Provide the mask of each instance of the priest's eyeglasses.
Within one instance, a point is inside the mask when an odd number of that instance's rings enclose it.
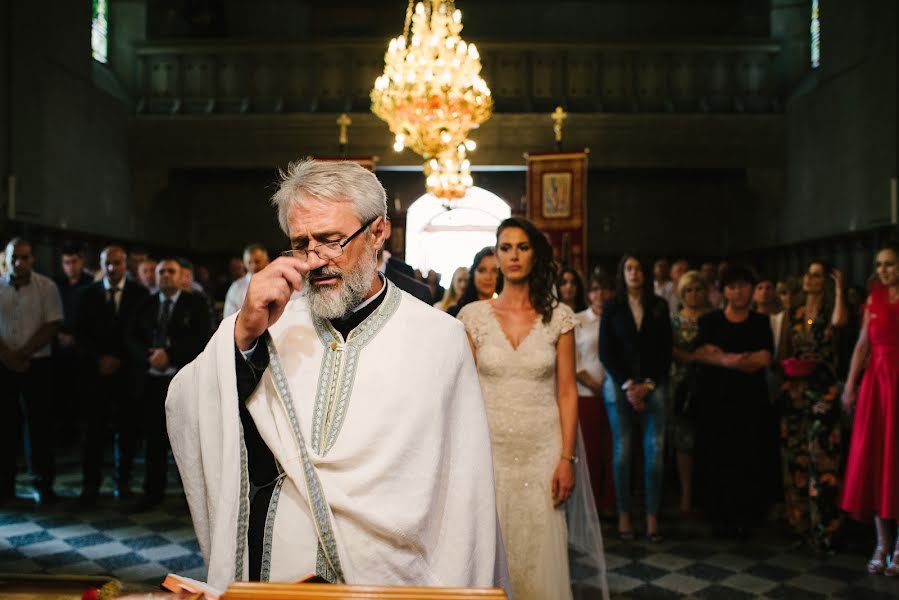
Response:
[[[321,260],[330,260],[338,257],[342,255],[345,247],[355,238],[372,224],[378,217],[374,217],[362,225],[358,230],[353,233],[342,242],[332,242],[321,244],[309,250],[301,249],[292,249],[281,252],[282,256],[297,258],[306,261],[309,257],[309,253],[315,253]]]

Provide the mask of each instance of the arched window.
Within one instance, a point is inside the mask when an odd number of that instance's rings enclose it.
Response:
[[[820,66],[820,25],[819,0],[812,0],[810,31],[810,52],[811,68],[817,68]]]
[[[95,60],[103,63],[107,63],[108,39],[108,4],[107,0],[93,0],[91,41],[92,45],[92,55]]]
[[[462,199],[449,203],[430,194],[423,195],[410,206],[406,220],[406,262],[424,273],[432,269],[441,274],[441,285],[448,286],[454,270],[461,266],[469,266],[476,252],[485,246],[494,245],[496,241],[495,231],[500,222],[512,214],[508,204],[495,194],[478,187],[472,187]]]

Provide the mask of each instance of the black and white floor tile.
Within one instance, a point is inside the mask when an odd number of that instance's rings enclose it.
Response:
[[[789,540],[775,532],[767,532],[744,542],[715,539],[699,526],[679,530],[671,525],[667,540],[658,544],[636,541],[623,542],[614,537],[614,527],[604,526],[608,581],[614,600],[645,600],[674,598],[718,600],[767,599],[775,600],[838,599],[878,600],[899,597],[899,580],[864,573],[869,548],[861,542],[834,557],[818,557],[791,546]],[[56,504],[37,508],[30,499],[31,490],[24,475],[17,486],[18,500],[0,509],[0,573],[110,575],[133,586],[157,586],[169,571],[205,580],[205,570],[175,469],[171,468],[169,493],[162,507],[142,514],[129,511],[129,504],[112,499],[111,481],[104,486],[102,499],[98,507],[82,511],[75,502],[80,491],[80,474],[76,463],[61,464],[56,488],[61,498]],[[596,590],[575,588],[577,600],[597,598]]]

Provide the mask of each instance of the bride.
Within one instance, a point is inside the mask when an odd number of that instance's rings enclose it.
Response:
[[[570,308],[558,302],[554,294],[557,273],[547,239],[532,223],[519,217],[504,220],[498,228],[496,254],[504,287],[498,297],[469,304],[458,315],[467,330],[477,365],[488,416],[493,453],[498,512],[507,554],[513,597],[517,600],[572,599],[568,546],[571,542],[579,573],[585,563],[593,584],[602,587],[603,597],[607,597],[598,521],[586,469],[578,457],[577,394],[575,372],[574,315]],[[571,540],[565,514],[578,521]]]

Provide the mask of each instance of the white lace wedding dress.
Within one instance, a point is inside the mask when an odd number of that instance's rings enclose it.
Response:
[[[479,301],[466,306],[458,313],[476,347],[478,372],[486,406],[492,444],[498,511],[507,557],[514,600],[563,600],[572,598],[565,505],[553,508],[551,486],[553,473],[559,462],[562,448],[559,411],[556,394],[556,347],[559,336],[575,327],[574,313],[565,305],[556,306],[549,324],[538,318],[529,334],[514,349],[503,331],[489,301]],[[595,505],[575,510],[581,520],[594,520],[589,525],[592,548],[587,551],[575,550],[575,556],[590,554],[597,560],[602,561],[601,539]],[[606,598],[604,563],[592,570],[590,577],[600,577],[592,583],[601,587]],[[585,468],[578,468],[576,491],[591,490]],[[568,502],[593,502],[592,492],[588,500],[581,494],[574,494]]]

